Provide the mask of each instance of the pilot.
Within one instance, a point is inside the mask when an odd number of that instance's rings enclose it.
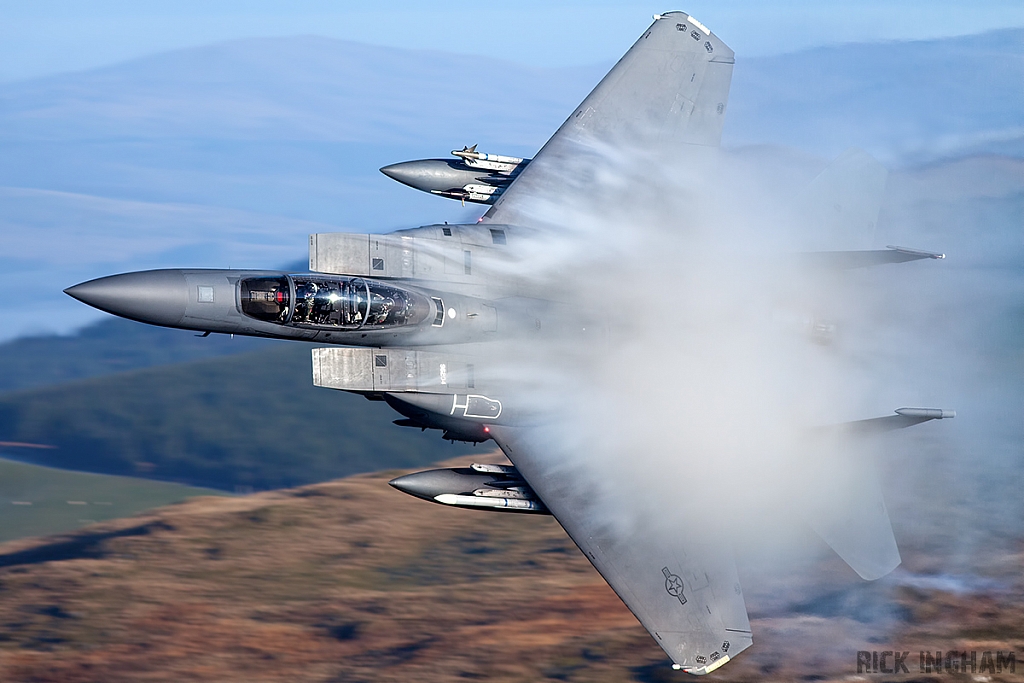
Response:
[[[307,281],[296,281],[296,301],[295,312],[293,316],[293,322],[308,322],[312,309],[312,298],[314,294],[310,289],[311,283]]]
[[[318,324],[338,324],[339,312],[336,303],[341,297],[337,283],[327,283],[322,286],[317,293],[315,305],[316,305],[316,313],[315,322]]]
[[[375,325],[384,324],[387,320],[389,314],[395,303],[394,299],[390,297],[385,297],[375,292],[371,294],[373,301],[368,318],[368,322]]]
[[[316,323],[315,309],[316,295],[320,286],[315,282],[311,281],[306,283],[303,294],[305,306],[305,322]]]

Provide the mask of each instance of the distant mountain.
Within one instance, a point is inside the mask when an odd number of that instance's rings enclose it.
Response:
[[[473,221],[482,211],[415,192],[380,175],[377,168],[390,162],[445,154],[456,146],[479,143],[484,150],[526,156],[535,152],[611,65],[566,69],[538,69],[490,58],[369,46],[312,36],[243,40],[155,55],[114,66],[0,86],[0,285],[7,301],[0,339],[76,329],[99,316],[60,293],[65,286],[99,275],[127,270],[188,265],[218,267],[274,264],[301,257],[307,232],[341,230],[379,231],[439,221]],[[984,150],[1022,154],[1024,30],[931,41],[846,45],[760,59],[738,57],[725,135],[726,145],[781,144],[829,157],[849,145],[863,146],[896,164]]]
[[[109,316],[68,336],[50,335],[23,337],[0,344],[0,393],[63,383],[76,380],[156,366],[248,352],[286,343],[246,337],[229,337],[221,334],[199,339],[193,332],[156,327]]]
[[[308,233],[336,230],[337,226],[215,206],[145,202],[46,190],[0,187],[0,286],[7,295],[4,319],[0,327],[0,339],[69,331],[101,318],[102,314],[64,295],[61,290],[81,281],[128,270],[167,267],[273,268],[303,257]]]
[[[862,146],[889,163],[920,163],[943,157],[986,152],[1024,156],[1024,28],[934,40],[840,45],[750,60],[737,56],[725,137],[730,144],[769,143],[795,147],[833,157],[849,146]]]
[[[370,402],[358,396],[312,386],[309,346],[287,344],[260,351],[110,375],[49,387],[0,395],[0,441],[46,444],[52,449],[6,449],[4,455],[44,465],[109,474],[131,475],[228,490],[243,486],[265,489],[321,481],[353,473],[422,465],[473,451],[472,446],[446,443],[437,432],[424,433],[390,424],[398,415],[382,402]]]
[[[240,40],[158,54],[109,67],[0,86],[0,142],[7,143],[194,140],[365,145],[418,150],[444,140],[440,155],[453,145],[474,142],[522,153],[533,153],[607,70],[610,64],[579,68],[533,68],[500,59],[374,46],[313,36]],[[825,153],[832,145],[856,143],[899,152],[944,136],[1024,136],[1024,29],[1008,29],[976,35],[919,41],[844,44],[763,58],[737,57],[726,142],[780,143]]]
[[[377,231],[398,222],[422,220],[403,211],[408,199],[428,200],[421,206],[458,207],[417,196],[377,173],[379,166],[410,158],[447,154],[450,149],[479,142],[483,148],[513,154],[534,152],[605,71],[605,67],[538,69],[496,59],[372,46],[312,36],[242,40],[160,54],[101,69],[0,86],[0,143],[8,152],[0,162],[0,185],[41,188],[151,202],[212,205],[350,226],[364,225]],[[387,216],[375,216],[381,205],[390,207]]]
[[[245,39],[163,53],[108,67],[4,85],[3,128],[0,140],[148,139],[279,140],[412,146],[422,144],[424,134],[456,140],[463,134],[486,134],[489,141],[536,147],[550,133],[546,116],[565,117],[564,101],[581,99],[605,69],[596,67],[539,69],[501,59],[375,46],[314,36]]]

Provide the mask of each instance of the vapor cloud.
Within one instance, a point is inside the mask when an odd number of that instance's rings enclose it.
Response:
[[[942,469],[966,454],[958,429],[964,421],[925,424],[898,435],[857,439],[811,437],[817,427],[890,414],[902,405],[960,408],[978,382],[970,376],[992,363],[964,340],[953,317],[969,313],[969,320],[997,316],[1021,291],[1002,276],[982,286],[978,276],[934,260],[839,272],[801,268],[791,255],[809,249],[882,248],[888,244],[952,251],[969,240],[933,228],[911,208],[922,203],[919,181],[905,173],[887,198],[882,227],[864,226],[861,234],[823,236],[823,216],[808,210],[808,187],[824,166],[824,161],[754,149],[730,153],[703,151],[688,163],[589,148],[581,153],[578,180],[587,192],[561,187],[541,195],[526,211],[547,237],[517,268],[528,269],[536,283],[577,303],[575,329],[509,355],[508,373],[524,390],[515,402],[533,406],[542,425],[537,445],[577,474],[578,484],[606,503],[610,524],[665,525],[668,535],[696,529],[740,543],[770,547],[793,537],[793,527],[810,521],[842,521],[858,513],[867,491],[881,482],[892,497],[892,470],[913,460],[905,475]],[[881,204],[880,188],[851,177],[839,187],[850,206]],[[984,288],[996,284],[1004,288],[995,299],[977,301]],[[911,507],[899,490],[894,494],[901,513]],[[569,203],[572,196],[598,197],[594,202]],[[815,544],[794,551],[818,552]]]

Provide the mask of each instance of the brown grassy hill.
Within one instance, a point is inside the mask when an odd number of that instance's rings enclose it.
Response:
[[[0,544],[0,681],[416,681],[497,680],[626,681],[688,680],[687,675],[670,671],[666,658],[552,519],[448,509],[411,498],[385,485],[396,472],[383,472],[294,489],[233,498],[201,498],[131,518],[94,525],[70,535]],[[1007,579],[991,589],[964,593],[926,583],[863,584],[827,555],[818,560],[813,579],[793,575],[753,582],[751,608],[756,646],[712,677],[716,680],[844,680],[855,674],[856,650],[911,649],[910,672],[891,680],[918,680],[916,648],[1024,651],[1021,611],[1024,589],[1015,576],[1023,550],[1018,544],[1002,562]],[[881,604],[889,607],[890,620],[863,616]],[[457,460],[499,462],[498,455]]]

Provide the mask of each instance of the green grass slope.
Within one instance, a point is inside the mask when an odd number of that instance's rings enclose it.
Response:
[[[150,509],[202,495],[222,495],[213,490],[134,478],[74,472],[0,459],[0,542],[26,537],[48,535],[71,531],[87,524],[129,516]]]

